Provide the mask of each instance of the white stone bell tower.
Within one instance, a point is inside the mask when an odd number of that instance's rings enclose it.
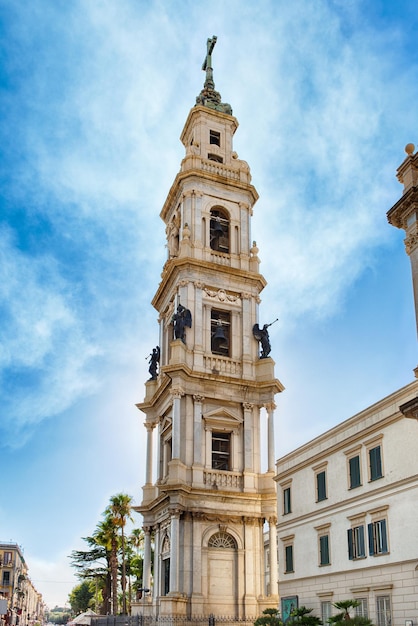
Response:
[[[161,282],[152,302],[159,315],[160,345],[155,354],[159,362],[146,386],[145,400],[136,406],[146,414],[147,446],[147,468],[142,504],[135,509],[143,515],[145,536],[144,586],[152,591],[136,607],[137,612],[164,615],[256,617],[265,607],[278,606],[276,532],[276,509],[274,435],[274,396],[284,388],[275,377],[267,330],[259,322],[260,294],[267,282],[259,272],[258,248],[251,239],[250,220],[258,195],[252,184],[249,166],[233,150],[233,136],[238,126],[230,106],[222,102],[214,84],[211,56],[216,40],[209,39],[203,69],[207,72],[204,87],[188,116],[181,137],[186,152],[160,215],[166,226],[168,257],[163,269]],[[265,580],[263,532],[269,528],[269,590]],[[261,441],[260,426],[266,419],[266,435]]]

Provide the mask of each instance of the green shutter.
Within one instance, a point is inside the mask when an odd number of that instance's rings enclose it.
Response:
[[[361,485],[360,478],[360,460],[359,456],[354,456],[349,461],[350,483],[350,488],[352,489]]]

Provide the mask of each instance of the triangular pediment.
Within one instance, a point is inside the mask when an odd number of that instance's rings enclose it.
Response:
[[[243,418],[236,412],[230,410],[223,407],[219,407],[211,411],[209,411],[202,416],[208,426],[212,427],[220,428],[235,429],[239,427],[243,422]]]
[[[170,429],[171,429],[172,425],[172,418],[169,416],[163,416],[160,420],[160,432],[161,434]]]

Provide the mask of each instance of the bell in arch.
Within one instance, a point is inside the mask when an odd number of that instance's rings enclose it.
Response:
[[[223,229],[219,217],[216,217],[214,221],[213,230],[213,234],[218,237],[219,237],[223,235]]]
[[[213,335],[212,340],[212,344],[216,351],[220,348],[226,347],[228,346],[228,342],[224,332],[223,326],[221,320],[218,320],[217,323],[216,329]]]

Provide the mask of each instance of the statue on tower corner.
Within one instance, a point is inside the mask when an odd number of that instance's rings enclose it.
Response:
[[[264,324],[262,328],[260,329],[258,324],[254,324],[253,329],[253,334],[255,338],[261,345],[261,349],[260,360],[268,357],[271,351],[271,346],[269,338],[269,334],[267,329],[279,319],[277,318],[273,322],[268,324]]]
[[[145,358],[149,358],[149,372],[151,376],[149,380],[157,380],[158,365],[160,360],[160,350],[159,346],[155,346],[157,347],[153,349],[151,354],[147,357]]]
[[[202,70],[206,72],[206,79],[204,85],[204,87],[196,99],[196,104],[211,108],[227,114],[232,115],[232,107],[227,103],[222,103],[220,93],[215,90],[215,86],[213,78],[212,53],[217,40],[216,35],[211,38],[208,38],[207,43],[207,53],[202,66]]]
[[[174,324],[174,335],[175,339],[181,339],[183,343],[186,343],[185,338],[185,328],[187,327],[192,328],[192,316],[190,310],[186,309],[182,304],[178,304],[177,310],[172,317],[172,321]]]

